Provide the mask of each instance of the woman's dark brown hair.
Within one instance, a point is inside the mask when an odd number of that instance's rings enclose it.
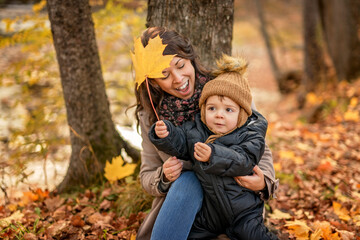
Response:
[[[198,57],[193,48],[189,40],[173,30],[169,30],[163,27],[152,27],[145,30],[142,35],[141,40],[144,47],[147,46],[149,40],[159,35],[162,40],[162,43],[167,45],[162,55],[175,55],[182,58],[190,60],[195,70],[195,74],[200,74],[206,76],[209,74],[209,71],[204,68],[199,61]],[[150,124],[151,124],[157,121],[156,116],[152,107],[147,90],[146,84],[144,81],[137,90],[137,85],[136,83],[135,90],[136,99],[137,103],[133,106],[136,106],[135,115],[137,122],[137,126],[139,126],[139,111],[145,110],[149,115],[149,120]],[[158,109],[164,96],[164,91],[158,86],[153,83],[153,79],[149,79],[149,88],[151,93],[151,97],[156,111],[158,111]],[[195,79],[196,83],[199,80]]]

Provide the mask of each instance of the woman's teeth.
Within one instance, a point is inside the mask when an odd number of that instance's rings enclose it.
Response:
[[[184,84],[180,87],[176,89],[178,90],[182,90],[186,88],[188,86],[189,82],[190,81],[186,81],[185,84]]]

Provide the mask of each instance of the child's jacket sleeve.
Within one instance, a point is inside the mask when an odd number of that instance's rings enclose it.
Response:
[[[149,132],[149,137],[150,141],[154,144],[157,149],[166,153],[173,156],[184,159],[189,159],[188,149],[187,148],[186,135],[184,131],[180,127],[176,127],[170,122],[166,120],[163,120],[166,125],[169,132],[168,136],[164,138],[158,138],[155,132],[155,124],[152,125]]]

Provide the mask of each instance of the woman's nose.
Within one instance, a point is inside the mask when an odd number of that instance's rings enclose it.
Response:
[[[173,81],[174,83],[178,83],[182,82],[182,78],[180,73],[175,71],[174,73],[173,71]]]

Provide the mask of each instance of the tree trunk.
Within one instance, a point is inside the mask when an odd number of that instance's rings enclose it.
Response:
[[[322,27],[327,45],[329,54],[330,55],[336,70],[336,74],[339,81],[344,80],[350,81],[360,76],[360,35],[356,33],[360,27],[360,1],[356,0],[344,0],[340,1],[336,0],[320,0],[320,9],[319,9],[322,22]]]
[[[119,155],[122,148],[126,145],[117,132],[111,118],[108,101],[103,80],[98,50],[95,38],[94,27],[91,14],[91,9],[87,0],[48,0],[48,10],[55,49],[59,66],[64,98],[67,112],[67,118],[70,129],[70,134],[72,149],[69,168],[63,181],[58,187],[58,192],[63,192],[71,190],[76,187],[81,187],[90,185],[101,180],[106,160],[110,161],[115,156]],[[136,159],[136,152],[134,156]]]
[[[231,54],[231,46],[233,29],[234,7],[234,0],[180,0],[176,1],[164,0],[148,0],[148,4],[147,27],[158,26],[163,26],[175,30],[184,36],[190,39],[200,57],[203,64],[207,67],[211,67],[215,66],[215,60],[220,57],[222,53]]]
[[[281,86],[280,80],[281,74],[273,52],[273,50],[270,38],[268,32],[267,33],[266,22],[265,17],[263,11],[261,0],[256,0],[255,3],[260,23],[260,27],[261,33],[264,39],[268,53],[269,58],[272,70],[279,87]],[[281,87],[280,90],[281,92]]]
[[[314,91],[318,86],[325,78],[325,69],[324,54],[322,46],[322,34],[320,21],[318,7],[318,0],[305,0],[303,9],[304,31],[304,66],[303,85],[306,93],[309,92]]]

